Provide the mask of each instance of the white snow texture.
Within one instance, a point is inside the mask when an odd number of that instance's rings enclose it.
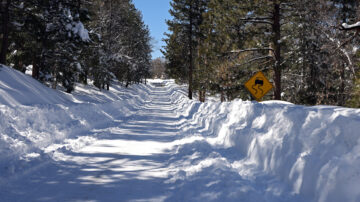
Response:
[[[185,88],[177,85],[171,80],[150,80],[148,84],[135,85],[127,89],[115,83],[109,92],[102,92],[91,86],[77,85],[75,95],[70,95],[47,88],[30,77],[7,67],[2,66],[0,73],[0,201],[269,201],[305,201],[334,202],[343,201],[360,202],[360,110],[329,106],[304,107],[285,102],[271,101],[259,103],[239,100],[223,103],[212,101],[202,103],[187,99]]]

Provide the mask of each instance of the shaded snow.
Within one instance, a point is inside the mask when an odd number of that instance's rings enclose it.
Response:
[[[83,23],[79,21],[75,21],[72,23],[72,27],[71,29],[74,35],[79,36],[82,41],[87,42],[91,41],[91,39],[90,39],[88,30],[84,27]]]
[[[226,103],[211,102],[203,103],[186,99],[186,90],[169,80],[151,80],[149,85],[136,85],[126,89],[115,83],[110,92],[102,92],[91,86],[77,85],[75,95],[69,95],[48,89],[29,77],[8,68],[0,68],[0,136],[0,197],[2,201],[168,201],[324,201],[360,201],[360,135],[360,110],[329,106],[304,107],[285,102],[271,101],[260,103],[238,100]]]
[[[13,69],[0,65],[0,104],[8,106],[30,105],[39,104],[62,104],[69,103],[69,99],[68,96],[57,91],[43,86],[43,85],[29,76],[21,73]]]

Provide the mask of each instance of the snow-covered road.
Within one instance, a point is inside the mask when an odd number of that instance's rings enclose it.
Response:
[[[4,67],[0,75],[0,202],[33,201],[194,201],[239,201],[256,202],[260,201],[273,202],[285,201],[334,202],[342,201],[356,202],[360,201],[360,110],[329,106],[305,107],[277,101],[269,101],[261,103],[239,100],[223,103],[212,101],[201,103],[187,99],[185,89],[177,85],[171,80],[153,80],[147,85],[141,84],[125,88],[115,82],[110,91],[99,91],[91,86],[78,86],[75,95],[67,95],[47,88],[29,77],[9,68]]]
[[[266,193],[268,183],[280,186],[279,182],[271,178],[259,176],[258,181],[246,179],[239,175],[229,163],[229,158],[240,159],[234,155],[234,149],[212,148],[201,136],[193,136],[185,137],[180,134],[206,130],[205,126],[193,122],[197,105],[184,106],[181,99],[174,99],[174,90],[166,86],[151,85],[147,89],[148,97],[133,109],[133,114],[125,118],[115,119],[102,125],[96,129],[92,129],[90,134],[84,134],[73,139],[68,139],[59,144],[52,144],[44,150],[50,158],[37,163],[31,162],[34,166],[22,173],[16,173],[14,178],[0,190],[1,201],[222,201],[237,201],[241,200],[254,201],[266,201],[270,200],[283,201],[287,200]]]
[[[6,198],[0,199],[6,201],[40,201],[44,200],[51,201],[130,201],[134,200],[157,201],[164,199],[169,195],[170,185],[165,182],[169,177],[168,162],[174,151],[173,143],[178,132],[178,126],[179,118],[175,112],[176,106],[172,103],[166,88],[152,88],[153,92],[146,103],[131,116],[125,120],[115,120],[111,127],[93,131],[98,134],[97,139],[93,141],[93,135],[84,136],[77,140],[92,139],[90,144],[79,149],[71,149],[61,148],[54,151],[53,156],[54,161],[48,161],[40,168],[28,175],[21,176],[20,183],[15,183],[6,190],[1,190],[2,194],[7,191]],[[59,145],[52,145],[48,149],[52,147],[59,147]],[[76,139],[71,144],[73,145]]]

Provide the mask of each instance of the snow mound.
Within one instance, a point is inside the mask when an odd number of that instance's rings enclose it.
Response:
[[[9,67],[2,66],[0,69],[0,154],[0,185],[1,183],[1,178],[15,173],[24,166],[18,166],[18,161],[28,160],[37,157],[45,158],[44,154],[44,150],[51,145],[63,142],[66,138],[75,138],[84,135],[94,135],[101,134],[101,132],[94,132],[113,125],[117,125],[135,114],[144,103],[149,102],[148,94],[151,90],[150,87],[143,84],[135,85],[126,88],[117,83],[114,84],[109,91],[101,91],[92,85],[86,86],[79,84],[76,87],[76,92],[69,94],[49,88],[35,80],[31,77]],[[1,164],[7,165],[4,168]]]
[[[285,201],[318,201],[323,202],[334,201],[360,201],[360,113],[360,109],[353,109],[329,106],[321,106],[309,107],[294,105],[290,103],[272,101],[261,103],[238,100],[228,103],[201,103],[193,101],[187,101],[183,104],[184,108],[180,112],[186,120],[182,126],[182,132],[183,140],[178,142],[177,155],[180,159],[173,163],[174,174],[173,181],[181,180],[194,185],[193,179],[207,174],[212,175],[220,170],[230,170],[239,174],[240,178],[259,182],[263,176],[271,176],[275,178],[274,182],[266,184],[268,197],[268,201],[275,201],[270,198],[275,195],[283,196]],[[227,183],[237,187],[236,177]],[[257,201],[252,199],[248,193],[245,198],[249,201]],[[286,187],[279,187],[278,182],[284,183]],[[189,155],[195,156],[188,160]],[[178,164],[181,158],[182,164]]]
[[[64,104],[70,102],[69,96],[65,95],[65,94],[47,87],[32,78],[31,77],[11,68],[4,66],[0,66],[0,104],[5,105],[12,106],[23,105],[46,104]]]

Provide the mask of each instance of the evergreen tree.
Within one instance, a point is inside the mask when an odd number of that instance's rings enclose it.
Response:
[[[202,15],[203,15],[207,8],[208,0],[174,0],[171,4],[172,8],[169,13],[173,16],[173,20],[168,20],[167,23],[169,27],[169,31],[172,32],[165,41],[167,45],[165,49],[165,56],[169,62],[167,66],[170,75],[187,75],[187,79],[181,77],[182,80],[186,80],[189,85],[188,97],[192,100],[193,92],[193,85],[194,63],[196,56],[196,51],[198,47],[199,41],[202,36],[200,29],[203,19]],[[181,46],[176,47],[178,42]]]
[[[81,21],[82,11],[80,1],[55,0],[51,1],[32,0],[30,1],[12,1],[11,20],[12,31],[9,38],[10,44],[9,48],[11,53],[7,56],[17,69],[25,72],[25,67],[31,64],[33,65],[33,77],[45,81],[51,81],[54,89],[59,81],[68,92],[73,91],[73,85],[76,80],[77,69],[79,62],[78,56],[80,53],[83,45],[89,40],[88,33]]]
[[[211,0],[207,11],[204,15],[204,22],[201,30],[204,36],[201,42],[197,63],[198,67],[198,79],[201,86],[209,86],[210,82],[212,87],[205,87],[221,94],[223,100],[240,96],[244,98],[244,89],[239,86],[247,80],[256,71],[261,70],[273,74],[275,83],[274,98],[279,99],[282,95],[284,99],[295,103],[312,104],[330,104],[343,105],[350,95],[351,83],[356,71],[354,54],[352,50],[356,50],[356,46],[343,43],[340,39],[354,39],[343,34],[335,27],[342,22],[357,18],[355,12],[358,5],[357,1],[288,1],[284,0],[278,1],[263,1]]]
[[[66,91],[70,93],[73,89],[74,83],[76,80],[77,65],[79,64],[79,57],[81,50],[79,47],[82,43],[90,41],[88,33],[80,19],[80,14],[77,2],[66,0],[58,0],[54,1],[51,1],[46,5],[46,9],[44,13],[44,19],[46,26],[45,34],[46,36],[43,51],[43,57],[44,66],[49,67],[47,70],[52,76],[52,87],[56,88],[58,82],[61,82]]]
[[[151,51],[149,31],[147,27],[143,23],[141,14],[134,6],[131,1],[107,0],[109,1],[99,1],[95,4],[99,7],[95,12],[97,13],[97,20],[90,26],[100,34],[100,43],[96,50],[93,53],[100,59],[94,62],[97,63],[92,69],[91,72],[94,78],[94,84],[100,88],[103,88],[105,84],[109,87],[110,81],[115,77],[120,81],[124,81],[127,86],[134,82],[139,82],[147,76],[149,75],[149,70],[151,57],[150,55]]]
[[[221,93],[221,101],[230,100],[239,96],[239,94],[244,93],[243,83],[247,80],[245,75],[252,74],[247,68],[243,68],[239,66],[248,54],[244,52],[240,54],[236,51],[239,50],[244,49],[246,41],[246,34],[242,22],[238,20],[239,16],[244,15],[244,11],[240,9],[243,5],[239,2],[227,0],[211,0],[209,4],[207,12],[204,15],[204,21],[201,27],[201,30],[204,36],[200,43],[199,52],[199,56],[197,59],[198,71],[197,75],[199,83],[199,90],[202,91],[201,101],[204,101],[205,92],[208,91],[212,93]]]
[[[348,38],[347,34],[337,29],[337,25],[350,20],[353,21],[356,16],[356,8],[359,6],[357,1],[320,1],[318,2],[308,1],[309,7],[300,7],[304,2],[297,2],[298,23],[293,25],[291,30],[296,30],[295,38],[292,39],[296,45],[297,49],[293,51],[292,58],[296,59],[295,63],[300,66],[291,68],[286,80],[291,81],[301,81],[296,88],[289,86],[287,92],[290,96],[286,96],[288,100],[295,103],[312,104],[323,104],[344,105],[350,94],[353,83],[351,82],[355,76],[356,68],[355,64],[356,62],[354,45],[344,44],[342,39]],[[349,18],[350,15],[353,19]]]
[[[0,6],[1,24],[0,28],[1,44],[1,59],[4,63],[13,64],[13,67],[25,73],[25,67],[33,65],[33,77],[51,85],[55,89],[60,83],[68,93],[74,89],[74,83],[78,81],[87,84],[88,78],[93,79],[96,86],[109,89],[112,79],[117,78],[121,81],[125,81],[128,85],[134,82],[140,82],[151,74],[149,72],[151,56],[151,51],[149,30],[142,20],[141,13],[136,10],[131,0],[108,0],[104,1],[96,0],[89,1],[79,0],[32,0],[26,1],[14,0],[10,1],[2,0]]]
[[[1,35],[0,52],[0,64],[7,64],[6,57],[8,53],[9,40],[9,36],[13,28],[12,25],[13,18],[12,14],[17,6],[20,6],[20,2],[18,1],[5,0],[1,0],[0,5],[0,10],[1,24],[0,31]]]

